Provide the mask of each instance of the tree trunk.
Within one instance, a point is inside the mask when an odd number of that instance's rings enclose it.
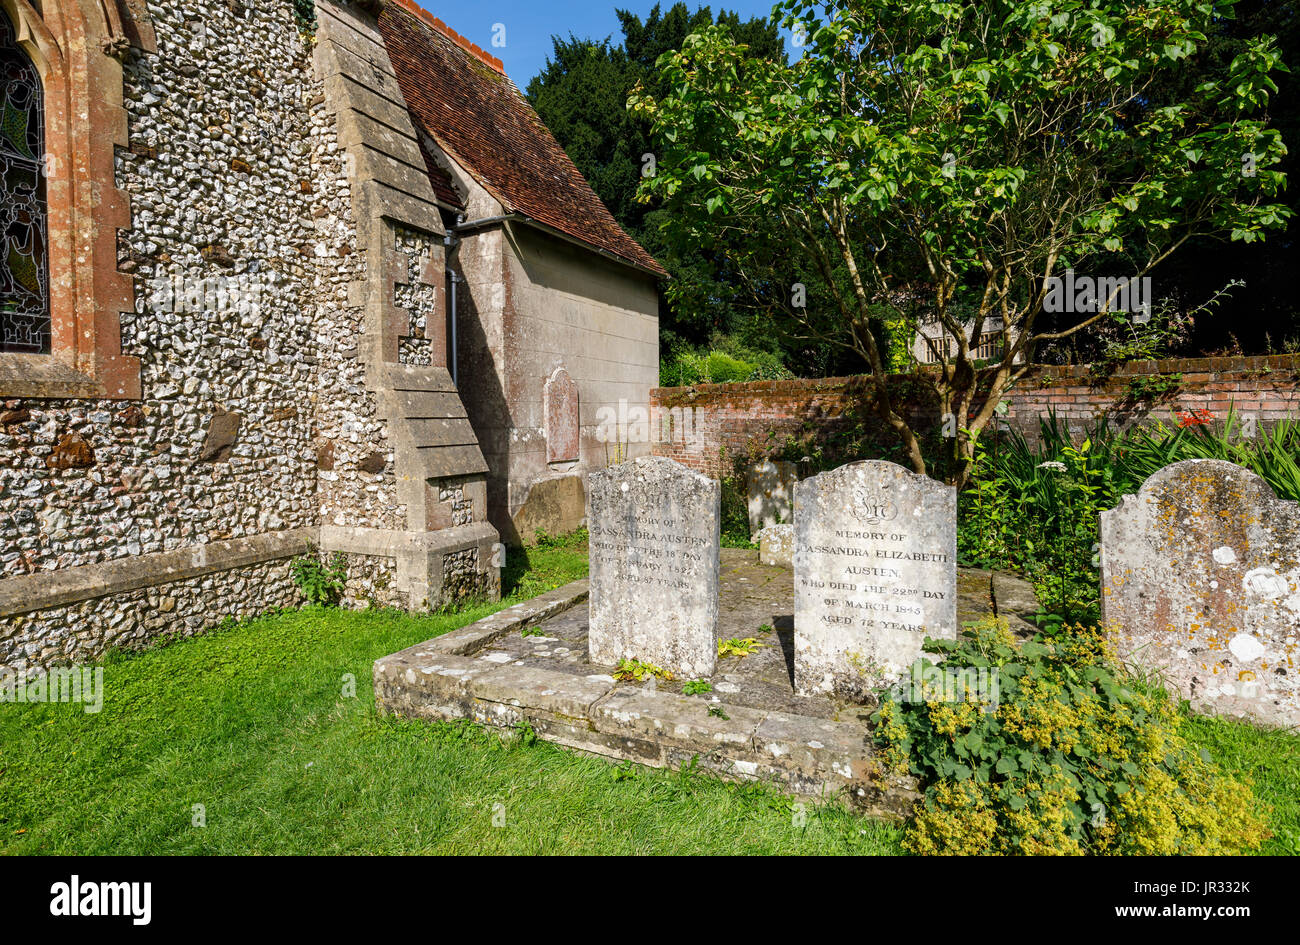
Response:
[[[927,467],[920,443],[910,424],[894,407],[887,391],[887,376],[876,373],[873,377],[876,389],[875,403],[880,417],[895,433],[899,438],[907,455],[908,461],[913,472],[922,475],[928,475]]]

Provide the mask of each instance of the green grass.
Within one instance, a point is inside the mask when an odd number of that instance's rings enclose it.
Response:
[[[791,800],[761,785],[731,785],[706,776],[615,765],[524,738],[509,742],[472,726],[382,719],[374,710],[369,671],[373,660],[586,574],[585,550],[558,542],[513,558],[507,571],[508,599],[450,615],[412,616],[390,611],[304,610],[271,615],[161,648],[106,661],[104,710],[94,715],[68,704],[0,704],[0,848],[10,854],[664,853],[897,853],[898,830],[866,821],[832,805],[812,805],[799,826]],[[347,673],[356,678],[355,698],[342,696]],[[195,804],[203,805],[207,826],[193,826]],[[498,803],[506,825],[492,826]]]
[[[1300,738],[1295,733],[1276,730],[1266,731],[1244,723],[1217,718],[1187,714],[1185,725],[1189,740],[1207,751],[1226,770],[1250,782],[1256,796],[1273,808],[1269,823],[1274,835],[1260,850],[1261,855],[1300,855]]]
[[[266,616],[171,645],[106,661],[104,711],[88,715],[79,706],[0,703],[0,851],[11,854],[335,854],[340,853],[895,854],[901,852],[899,828],[867,821],[833,804],[810,804],[801,817],[792,800],[761,784],[729,784],[703,774],[658,771],[581,756],[524,736],[508,741],[475,726],[381,719],[374,710],[369,671],[373,660],[586,574],[585,550],[578,535],[512,555],[504,574],[508,598],[453,614],[415,616],[387,610],[351,611],[311,608]],[[1300,853],[1300,739],[1223,720],[1191,717],[1190,734],[1231,772],[1251,778],[1258,796],[1273,806],[1273,837],[1263,853]],[[195,805],[203,805],[206,826],[193,826]],[[347,674],[355,678],[355,697],[343,695]]]

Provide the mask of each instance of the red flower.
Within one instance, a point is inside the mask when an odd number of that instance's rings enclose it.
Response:
[[[1179,424],[1180,428],[1207,424],[1213,421],[1213,414],[1206,410],[1198,410],[1191,412],[1176,412],[1179,420]]]

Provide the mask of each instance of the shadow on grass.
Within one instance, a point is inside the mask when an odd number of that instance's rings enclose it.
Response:
[[[505,564],[501,569],[501,593],[503,597],[511,596],[522,586],[526,574],[531,570],[531,560],[528,547],[510,547],[506,554]]]

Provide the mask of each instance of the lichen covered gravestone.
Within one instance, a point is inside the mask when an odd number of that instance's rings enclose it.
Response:
[[[579,392],[577,385],[565,369],[561,367],[555,370],[545,383],[543,394],[545,422],[546,460],[548,464],[578,460],[580,453]]]
[[[1198,708],[1283,726],[1300,723],[1300,679],[1293,659],[1300,639],[1300,504],[1278,499],[1266,482],[1247,469],[1219,460],[1189,460],[1173,464],[1148,477],[1136,495],[1124,496],[1119,506],[1101,514],[1102,623],[1115,635],[1120,660],[1152,671]]]
[[[956,489],[888,462],[869,460],[843,466],[800,482],[795,489],[795,685],[800,694],[830,693],[860,699],[872,689],[896,680],[919,655],[925,637],[956,638]]]
[[[750,467],[747,473],[747,507],[751,536],[755,536],[766,526],[792,521],[793,489],[798,480],[796,464],[790,462],[766,460]]]
[[[589,655],[592,663],[613,664],[624,658],[650,663],[685,677],[706,677],[713,673],[717,656],[720,525],[720,483],[665,457],[644,457],[590,474],[588,519],[590,540]]]
[[[760,560],[761,564],[785,567],[791,567],[793,563],[794,524],[773,524],[764,527],[751,539],[758,543],[760,548]]]

